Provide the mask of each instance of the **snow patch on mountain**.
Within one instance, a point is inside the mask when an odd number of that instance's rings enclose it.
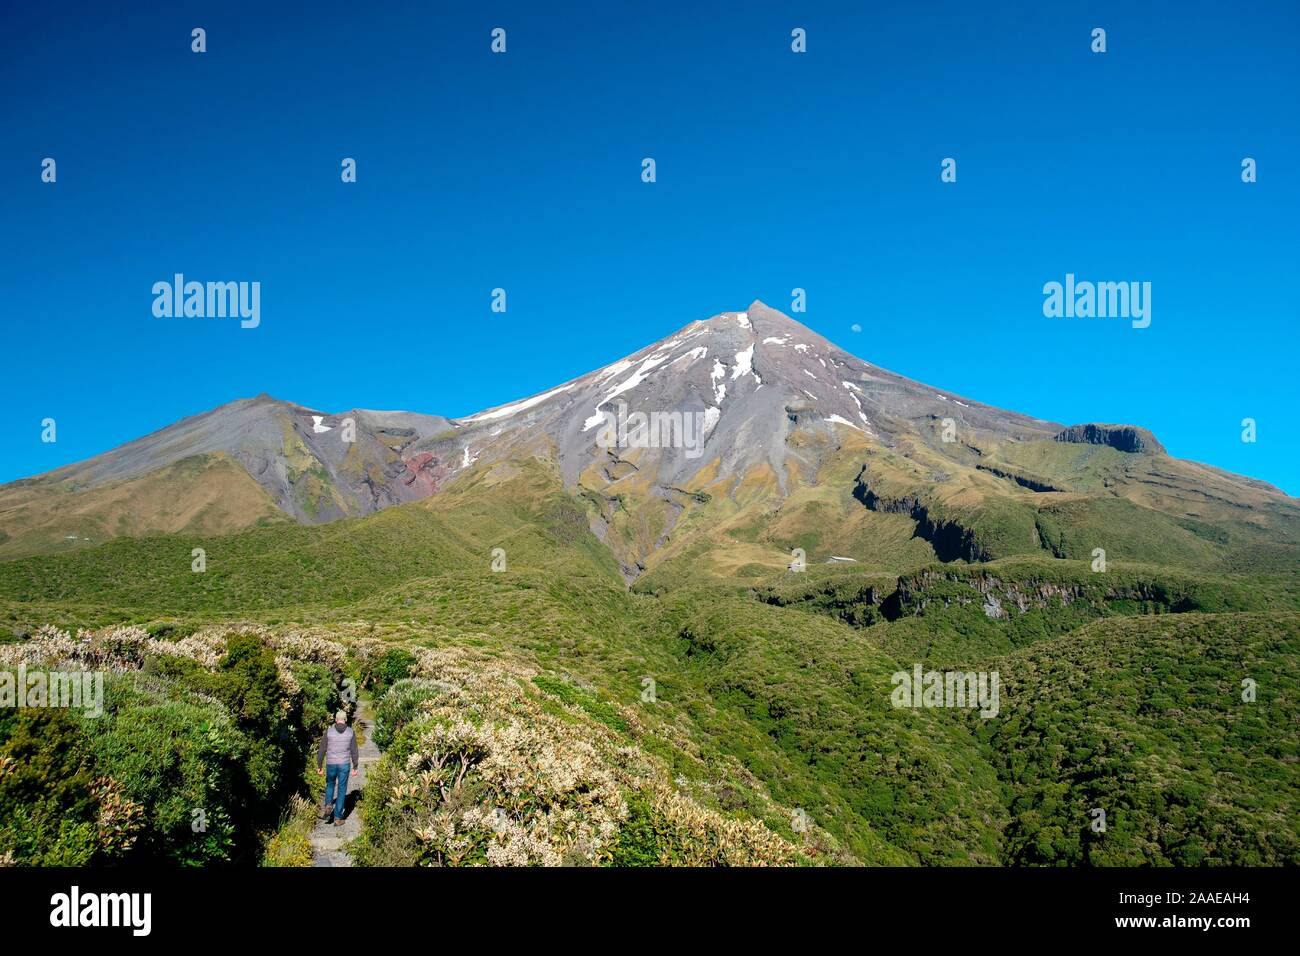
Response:
[[[703,430],[706,435],[711,432],[718,422],[722,413],[719,408],[711,406],[707,406],[704,413],[704,417]]]
[[[462,421],[469,422],[492,420],[511,416],[539,404],[556,395],[570,389],[573,383],[569,383],[542,394],[507,405],[492,411],[479,413]]]
[[[653,369],[667,360],[667,355],[660,356],[657,352],[642,362],[640,368],[620,384],[616,386],[598,402],[594,414],[585,420],[583,431],[587,431],[599,424],[604,418],[599,408],[619,395],[636,387],[642,383]]]
[[[699,346],[689,350],[671,361],[669,365],[675,365],[684,360],[690,359],[691,363],[699,359],[707,356],[707,346]]]
[[[644,360],[639,369],[609,392],[598,404],[602,405],[621,394],[634,388],[641,384],[653,369],[667,360],[666,356],[653,355]]]
[[[607,367],[598,373],[594,381],[599,382],[615,376],[632,367],[635,363],[628,359],[623,359]]]
[[[726,391],[726,386],[724,381],[726,372],[726,368],[720,361],[716,359],[710,377],[716,400],[719,406],[725,397]]]
[[[752,362],[755,345],[751,344],[748,348],[735,354],[736,366],[732,369],[731,379],[734,380],[745,374],[753,374]]]

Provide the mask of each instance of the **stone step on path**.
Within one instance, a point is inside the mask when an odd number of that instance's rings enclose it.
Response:
[[[359,773],[349,776],[343,826],[336,826],[331,822],[322,822],[318,815],[323,811],[324,777],[317,777],[318,790],[316,800],[318,819],[309,839],[312,850],[313,867],[350,867],[354,862],[344,846],[358,836],[361,828],[358,804],[363,795],[368,767],[380,758],[380,752],[373,738],[374,721],[367,701],[362,701],[353,724],[358,737]]]

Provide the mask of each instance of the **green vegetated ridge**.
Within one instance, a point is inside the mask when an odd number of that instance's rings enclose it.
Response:
[[[1255,562],[1247,545],[1268,537],[1240,523],[1177,521],[1137,503],[929,502],[897,502],[884,479],[870,504],[850,484],[793,497],[777,514],[739,508],[721,496],[693,498],[664,556],[629,588],[611,552],[592,533],[593,501],[564,489],[551,466],[536,459],[421,502],[314,528],[280,524],[221,536],[157,535],[0,563],[0,665],[77,658],[76,629],[99,629],[89,644],[123,665],[108,681],[106,717],[0,711],[0,821],[0,850],[16,863],[113,862],[135,854],[182,863],[295,862],[309,741],[352,675],[375,693],[383,760],[372,770],[356,860],[372,864],[1210,864],[1300,864],[1297,755],[1300,598],[1295,554],[1284,541]],[[999,672],[1000,713],[989,720],[968,709],[894,707],[892,674],[923,668]],[[1067,456],[1077,482],[1106,481],[1112,449],[1006,449],[997,467],[1025,476],[1048,474],[1047,455]],[[942,559],[940,528],[956,524],[987,560]],[[211,804],[211,840],[191,840],[190,813]],[[794,546],[809,551],[806,572],[786,570]],[[1090,568],[1096,542],[1110,545],[1106,571]],[[133,635],[130,653],[111,644],[114,626]],[[191,571],[192,549],[205,549],[207,571]],[[117,812],[130,839],[103,831]],[[505,570],[491,571],[493,548],[505,550]],[[1106,811],[1105,832],[1093,829],[1096,808]],[[832,553],[858,563],[824,564]]]

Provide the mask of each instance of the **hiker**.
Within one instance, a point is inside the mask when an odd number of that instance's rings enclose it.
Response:
[[[325,796],[321,820],[328,820],[332,814],[334,826],[342,826],[350,767],[352,776],[359,772],[358,747],[354,730],[347,725],[346,711],[340,710],[336,713],[333,726],[326,729],[318,747],[317,772],[326,776]]]

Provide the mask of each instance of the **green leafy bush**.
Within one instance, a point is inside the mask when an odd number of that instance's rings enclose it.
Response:
[[[416,662],[414,655],[400,647],[388,647],[381,654],[365,659],[361,669],[362,676],[361,687],[370,691],[376,695],[381,695],[392,685],[398,681],[410,677]]]
[[[94,759],[85,746],[79,719],[62,710],[43,709],[8,711],[0,721],[0,854],[11,853],[15,858],[38,865],[83,865],[92,861],[97,853],[95,818],[98,810],[91,791],[95,776]]]
[[[402,729],[422,713],[424,703],[437,697],[442,691],[441,687],[431,680],[419,678],[403,678],[395,682],[380,700],[376,708],[376,723],[374,734],[377,746],[383,750],[389,749]]]

